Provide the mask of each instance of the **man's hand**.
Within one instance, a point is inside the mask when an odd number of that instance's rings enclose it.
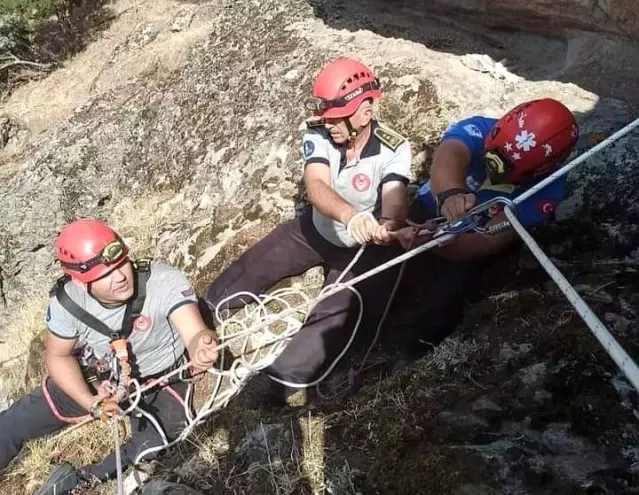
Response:
[[[406,227],[391,233],[391,235],[404,249],[408,249],[414,236],[415,230],[413,227]]]
[[[391,236],[405,249],[413,248],[422,244],[432,239],[433,232],[424,231],[423,233],[418,232],[415,227],[406,227],[395,232],[391,232]]]
[[[217,337],[214,331],[207,329],[197,333],[189,343],[188,348],[189,356],[192,362],[194,372],[202,372],[209,368],[217,361],[219,354],[218,350],[215,348],[218,346]]]
[[[359,212],[351,217],[347,224],[347,231],[358,243],[363,244],[373,241],[373,236],[380,225],[370,212]]]
[[[440,208],[442,215],[445,216],[448,221],[453,222],[458,220],[466,214],[471,209],[475,206],[476,200],[476,196],[471,193],[459,193],[446,198]]]
[[[95,418],[105,422],[121,413],[121,410],[116,400],[107,398],[98,398],[92,403],[89,413]]]
[[[386,225],[382,225],[377,226],[372,235],[372,243],[379,245],[387,245],[393,243],[395,239],[392,235],[392,231],[389,230]]]
[[[110,380],[103,380],[96,388],[98,397],[103,398],[109,398],[113,396],[116,392],[116,388]]]

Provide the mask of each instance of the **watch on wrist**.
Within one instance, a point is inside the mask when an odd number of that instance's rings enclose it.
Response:
[[[439,216],[441,213],[441,208],[444,204],[445,200],[452,196],[459,194],[466,194],[469,192],[463,188],[449,188],[437,194],[435,198],[436,199],[437,213]]]

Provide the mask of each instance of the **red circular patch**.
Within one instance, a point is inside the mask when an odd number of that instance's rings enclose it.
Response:
[[[363,192],[369,189],[371,185],[371,179],[366,175],[362,173],[357,173],[359,174],[354,175],[352,179],[352,186],[355,190],[359,192]]]
[[[557,204],[555,202],[548,200],[540,200],[542,201],[538,201],[537,206],[541,213],[546,214],[550,214],[554,212],[556,208]]]
[[[139,315],[134,321],[133,325],[133,329],[136,331],[142,331],[140,332],[148,331],[151,327],[152,322],[150,318],[144,315]]]

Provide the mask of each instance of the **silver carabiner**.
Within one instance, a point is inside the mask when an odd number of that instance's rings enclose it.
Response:
[[[508,207],[516,213],[517,205],[510,199],[502,196],[498,196],[487,201],[475,207],[468,212],[469,215],[478,215],[488,210],[496,205],[501,204],[505,207]],[[499,232],[505,229],[504,222],[501,222],[498,229],[496,226],[490,226],[488,227],[476,225],[472,230],[477,233],[491,235]]]
[[[493,233],[490,229],[479,225],[481,220],[482,214],[486,212],[495,205],[501,204],[510,208],[515,211],[517,207],[515,203],[509,198],[498,196],[472,208],[460,219],[452,223],[446,222],[444,217],[438,217],[436,220],[440,221],[438,225],[439,228],[433,237],[445,234],[459,234],[471,231],[478,233],[485,234]]]
[[[510,199],[502,196],[497,196],[499,197],[492,198],[481,204],[476,206],[467,212],[467,215],[474,215],[485,211],[498,204],[503,204],[504,206],[508,206],[511,210],[515,211],[517,207],[514,202]]]

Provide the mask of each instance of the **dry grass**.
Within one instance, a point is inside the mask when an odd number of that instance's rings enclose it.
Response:
[[[474,339],[465,339],[458,336],[454,336],[446,339],[436,347],[430,358],[427,362],[428,366],[432,366],[441,371],[446,371],[450,369],[454,371],[464,364],[468,362],[470,358],[480,350],[479,344]]]
[[[24,448],[19,458],[15,460],[10,472],[0,480],[0,493],[22,493],[31,494],[47,479],[56,462],[65,461],[77,466],[81,466],[98,461],[114,449],[114,441],[110,426],[100,422],[95,422],[70,430],[64,430],[57,434],[30,442]]]
[[[301,463],[301,469],[308,481],[313,494],[318,494],[325,493],[325,468],[324,459],[325,455],[324,448],[324,422],[321,416],[313,416],[310,410],[306,419],[300,419],[299,424],[303,437],[303,451]]]
[[[33,340],[41,334],[45,327],[44,321],[48,298],[46,294],[42,293],[36,294],[26,294],[23,300],[30,302],[18,309],[12,324],[7,329],[5,334],[9,336],[4,344],[0,345],[0,369],[12,364],[16,360],[26,356]]]
[[[97,461],[113,449],[113,438],[109,428],[101,423],[93,423],[70,431],[64,430],[57,434],[30,442],[25,446],[7,474],[0,479],[0,493],[32,493],[48,476],[56,461],[64,460],[78,466]],[[0,396],[16,399],[40,385],[45,369],[43,350],[45,329],[44,318],[47,300],[34,296],[26,299],[32,302],[23,308],[9,331],[11,336],[11,350],[10,357],[4,359],[0,367]],[[4,350],[3,356],[10,354]]]
[[[14,324],[9,327],[7,333],[7,343],[0,347],[0,397],[15,398],[29,391],[40,383],[44,370],[44,361],[42,353],[45,327],[44,318],[48,301],[42,297],[31,296],[25,298],[29,303],[20,309],[14,320]]]

